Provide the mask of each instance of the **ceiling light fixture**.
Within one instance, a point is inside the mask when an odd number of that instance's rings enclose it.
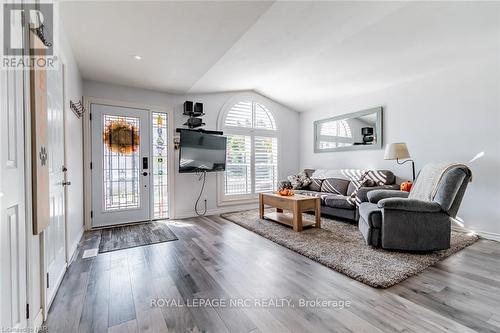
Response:
[[[142,57],[138,55],[136,55],[133,57],[137,60],[142,60]]]

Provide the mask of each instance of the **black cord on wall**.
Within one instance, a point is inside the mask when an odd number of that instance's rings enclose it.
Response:
[[[197,174],[199,176],[199,180],[200,182],[203,178],[202,186],[198,197],[195,204],[195,211],[198,216],[203,216],[206,214],[207,210],[207,201],[208,200],[204,199],[204,209],[202,213],[199,213],[198,210],[198,204],[200,200],[203,193],[206,181],[206,173],[208,172],[204,171],[198,171]]]

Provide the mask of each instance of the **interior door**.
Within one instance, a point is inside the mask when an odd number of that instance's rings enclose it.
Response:
[[[10,328],[12,331],[25,329],[27,323],[26,316],[26,305],[27,301],[26,290],[27,283],[26,278],[26,233],[25,210],[24,153],[24,126],[23,69],[19,70],[0,70],[0,153],[0,287],[0,327]]]
[[[65,224],[64,169],[64,115],[63,68],[60,62],[57,65],[57,70],[48,70],[46,75],[47,81],[47,106],[48,128],[48,150],[49,184],[49,203],[50,221],[48,226],[44,232],[44,254],[47,274],[46,308],[49,308],[64,274],[67,266],[66,259]]]
[[[150,114],[149,110],[98,104],[91,104],[92,170],[92,227],[99,227],[150,220],[150,135]]]

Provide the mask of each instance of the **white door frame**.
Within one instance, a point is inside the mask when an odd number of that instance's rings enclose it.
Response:
[[[92,97],[84,97],[84,105],[85,111],[83,117],[83,133],[84,177],[84,212],[85,230],[89,230],[93,229],[91,220],[92,200],[91,169],[90,170],[91,156],[91,123],[90,116],[91,104],[100,104],[119,107],[123,107],[141,109],[147,110],[150,114],[153,112],[159,112],[167,114],[167,178],[168,183],[167,187],[168,195],[168,209],[170,217],[175,216],[174,212],[173,195],[175,187],[173,175],[175,171],[174,166],[174,148],[173,142],[175,122],[173,109],[170,107],[161,107],[114,100]],[[152,126],[150,121],[150,127]]]
[[[31,130],[32,126],[31,121],[31,79],[30,68],[24,68],[24,83],[23,87],[24,111],[24,121],[22,129],[24,136],[24,149],[23,153],[24,165],[24,199],[25,207],[24,211],[26,224],[26,279],[27,282],[26,293],[27,304],[29,304],[29,317],[27,321],[27,326],[35,331],[41,327],[45,318],[43,297],[45,291],[41,284],[42,279],[43,261],[42,253],[41,236],[33,234],[33,212],[32,157]],[[25,56],[29,56],[30,45],[29,36],[29,29],[26,29],[24,48]],[[39,307],[35,309],[35,298],[39,301]],[[35,275],[36,267],[38,267],[38,274]]]
[[[42,277],[39,275],[33,276],[34,267],[33,262],[38,261],[40,266],[43,259],[41,256],[41,246],[38,240],[39,236],[33,235],[33,208],[32,181],[31,126],[31,104],[30,81],[30,73],[29,69],[25,69],[24,78],[24,129],[23,127],[25,142],[24,146],[25,174],[25,196],[26,234],[27,274],[27,301],[30,307],[30,315],[28,319],[28,326],[37,330],[43,323],[44,318],[43,313],[43,297],[42,299],[43,290],[34,288],[35,279],[41,281]],[[36,258],[32,256],[34,243],[38,245],[38,249],[40,256]],[[34,308],[36,294],[40,296],[40,308]],[[40,268],[40,275],[42,273]]]

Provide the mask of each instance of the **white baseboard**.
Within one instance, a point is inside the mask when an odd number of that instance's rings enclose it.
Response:
[[[68,265],[71,263],[75,254],[79,243],[83,235],[84,231],[84,227],[82,225],[82,227],[78,233],[77,237],[73,241],[69,249],[69,253],[68,251],[69,256],[69,260]]]
[[[205,216],[216,215],[238,211],[240,211],[259,208],[257,204],[251,204],[253,205],[237,206],[233,206],[221,207],[214,209],[207,210]],[[198,216],[194,210],[193,211],[177,212],[175,215],[175,217],[171,217],[171,219],[181,219],[197,217]]]
[[[473,231],[482,238],[490,240],[492,240],[500,242],[500,234],[483,231]]]
[[[35,318],[34,319],[32,324],[33,328],[33,332],[38,332],[43,324],[44,320],[43,315],[43,310],[44,309],[40,308]]]
[[[465,232],[469,233],[471,232],[478,235],[481,238],[490,240],[499,241],[500,243],[500,234],[483,231],[479,231],[468,229],[468,228],[456,225],[452,225],[452,230],[454,230],[460,232]]]

